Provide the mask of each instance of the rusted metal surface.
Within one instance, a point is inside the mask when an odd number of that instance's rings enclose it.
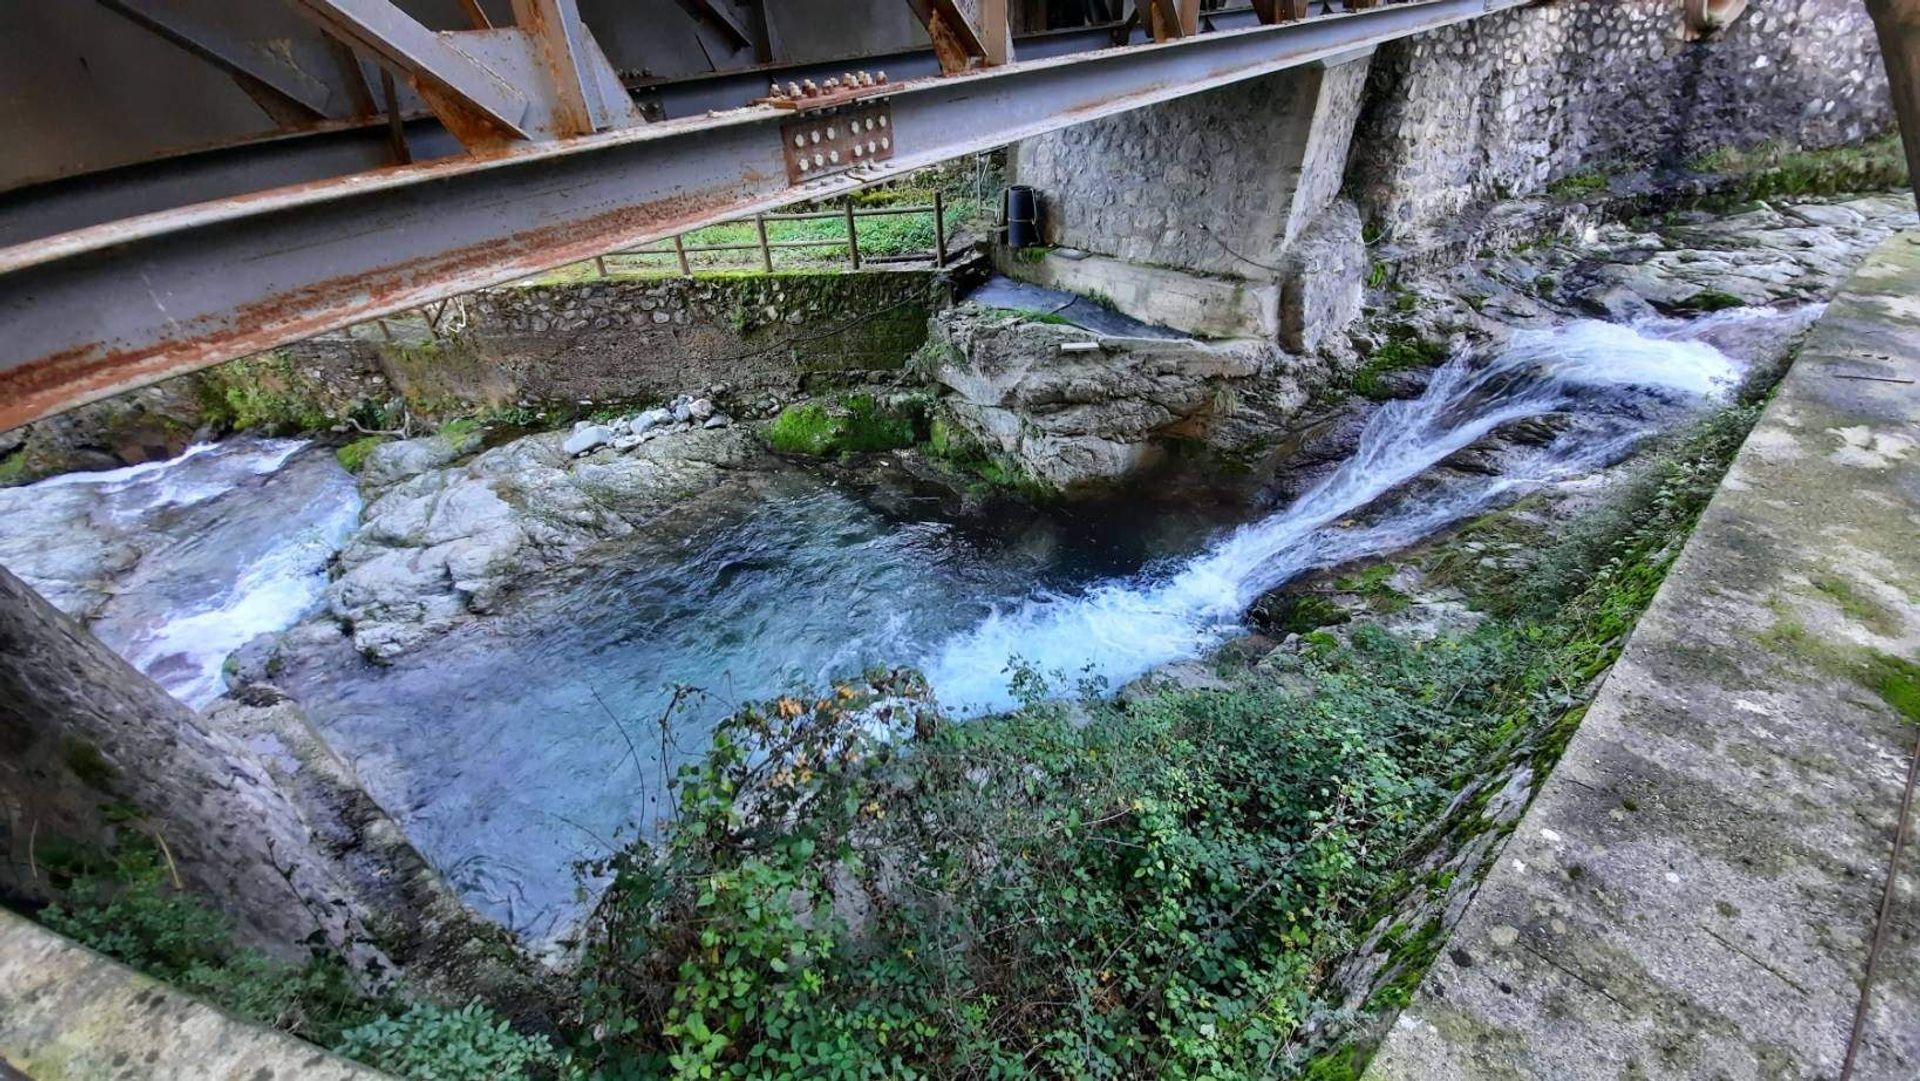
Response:
[[[781,126],[781,138],[789,181],[797,184],[895,158],[891,106],[883,99],[801,112]]]
[[[531,133],[523,126],[528,105],[524,95],[496,77],[389,0],[294,0],[328,34],[378,58],[385,65],[407,77],[431,104],[440,101],[455,103],[466,115],[460,125],[488,126],[509,137],[525,137]],[[434,112],[448,119],[440,106]]]
[[[787,169],[784,110],[759,108],[610,132],[256,193],[97,226],[0,251],[0,430],[152,381],[336,328],[731,218],[838,194],[924,166],[1080,122],[1183,96],[1511,7],[1523,0],[1427,0],[1356,14],[1198,35],[1162,45],[1095,51],[895,85],[886,95],[894,157],[795,184]]]

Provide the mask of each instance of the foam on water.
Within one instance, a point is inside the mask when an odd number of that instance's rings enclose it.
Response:
[[[328,453],[316,452],[291,481],[281,474],[310,444],[303,440],[242,438],[194,445],[172,459],[105,471],[63,474],[24,487],[0,490],[0,540],[81,550],[126,548],[139,555],[130,565],[111,558],[101,565],[112,580],[38,580],[31,565],[17,568],[24,579],[50,595],[75,602],[99,638],[190,706],[203,707],[225,690],[221,670],[227,655],[259,634],[288,628],[314,606],[327,584],[326,564],[357,525],[360,505],[352,481]],[[89,508],[80,518],[37,514],[57,498]]]
[[[1560,439],[1533,463],[1532,476],[1491,478],[1429,502],[1414,501],[1365,526],[1341,526],[1342,521],[1504,424],[1566,408],[1582,388],[1612,388],[1704,400],[1733,387],[1740,373],[1731,358],[1704,342],[1663,338],[1630,327],[1583,320],[1556,329],[1520,331],[1490,360],[1458,356],[1439,370],[1420,399],[1385,403],[1369,418],[1355,455],[1283,511],[1231,531],[1192,559],[1164,571],[1100,583],[1072,594],[1044,594],[992,614],[978,626],[941,644],[925,667],[943,703],[966,714],[1011,706],[1006,670],[1013,658],[1047,673],[1100,676],[1116,687],[1160,665],[1198,655],[1235,628],[1244,612],[1259,596],[1307,570],[1405,547],[1525,483],[1542,483],[1577,473],[1615,456],[1639,433],[1628,432],[1599,443]]]

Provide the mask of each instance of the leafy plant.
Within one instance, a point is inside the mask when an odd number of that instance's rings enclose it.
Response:
[[[411,1081],[510,1081],[557,1068],[563,1060],[545,1037],[520,1034],[494,1012],[476,1001],[456,1010],[428,1003],[416,1003],[397,1015],[375,1019],[345,1032],[336,1049],[342,1054]]]
[[[230,921],[175,884],[164,847],[138,839],[124,840],[109,857],[78,867],[61,901],[38,915],[47,927],[238,1016],[291,1033],[405,1077],[429,1081],[508,1081],[557,1067],[561,1061],[545,1038],[517,1035],[498,1015],[476,1002],[455,1011],[427,1003],[403,1004],[389,994],[367,994],[339,956],[317,947],[305,963],[292,963],[235,945]]]
[[[75,879],[60,902],[42,911],[40,918],[48,927],[162,981],[177,986],[241,1016],[327,1044],[345,1028],[368,1020],[379,1008],[362,995],[343,962],[331,954],[317,953],[304,965],[291,964],[234,945],[229,921],[173,885],[163,850],[141,841],[124,842],[108,863]]]

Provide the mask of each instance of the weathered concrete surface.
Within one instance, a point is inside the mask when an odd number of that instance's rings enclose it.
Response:
[[[0,908],[0,1066],[11,1066],[37,1081],[375,1081],[389,1076],[330,1054],[290,1036],[236,1019],[77,945],[13,913]]]
[[[1286,71],[1069,128],[1015,144],[1008,164],[1013,181],[1038,188],[1044,207],[1046,241],[1128,260],[1205,274],[1268,278],[1280,252],[1337,194],[1364,88],[1368,56]]]
[[[1901,716],[1888,675],[1920,658],[1920,382],[1920,243],[1909,233],[1888,241],[1864,264],[1815,330],[1553,772],[1368,1071],[1370,1081],[1500,1078],[1834,1078],[1842,1065],[1889,861],[1899,801],[1920,718]],[[1855,1077],[1883,1079],[1920,1077],[1920,855],[1907,852]]]
[[[1272,339],[1278,334],[1279,286],[1240,278],[1195,274],[1153,265],[1139,264],[1090,253],[1068,255],[1051,250],[1034,259],[1003,252],[1000,262],[1003,273],[1020,280],[1110,302],[1113,308],[1135,319],[1207,338],[1254,337]]]

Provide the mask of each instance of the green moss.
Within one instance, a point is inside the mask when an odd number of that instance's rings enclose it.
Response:
[[[1561,198],[1579,198],[1605,191],[1608,187],[1608,181],[1605,173],[1597,170],[1589,170],[1563,177],[1549,184],[1547,190],[1550,195]]]
[[[27,454],[22,449],[0,459],[0,487],[10,487],[26,482],[28,478]]]
[[[1814,589],[1837,605],[1846,615],[1879,634],[1890,636],[1900,631],[1900,621],[1897,615],[1877,600],[1862,593],[1850,581],[1835,574],[1826,574],[1815,577],[1812,582]]]
[[[841,431],[840,421],[828,413],[824,407],[815,402],[787,406],[764,431],[767,442],[776,450],[787,453],[823,456],[834,451]]]
[[[478,420],[468,417],[463,417],[447,421],[436,428],[436,435],[456,444],[466,441],[481,431],[481,425]],[[623,415],[624,410],[615,410],[613,416]]]
[[[1324,597],[1312,594],[1279,596],[1267,605],[1266,623],[1276,635],[1305,634],[1349,622],[1352,616],[1340,605]]]
[[[117,774],[96,746],[80,737],[68,735],[63,738],[62,747],[63,762],[71,773],[85,784],[97,790],[104,790]]]
[[[1875,651],[1865,661],[1865,680],[1904,720],[1920,725],[1920,664]]]
[[[1042,309],[1024,308],[1015,309],[999,309],[1008,315],[1031,322],[1053,325],[1075,326],[1073,322],[1056,312]]]
[[[1677,312],[1707,313],[1743,307],[1747,304],[1742,298],[1729,293],[1709,289],[1703,290],[1669,306],[1673,310]]]
[[[913,400],[888,409],[870,395],[855,395],[842,399],[834,410],[817,403],[804,403],[786,407],[765,430],[765,438],[776,451],[814,456],[894,450],[913,445],[926,413],[926,402]]]
[[[1447,358],[1450,352],[1444,343],[1425,340],[1408,330],[1396,328],[1390,338],[1373,349],[1364,365],[1354,375],[1352,385],[1355,392],[1374,401],[1386,397],[1388,387],[1383,377],[1393,372],[1434,366]]]
[[[378,447],[387,441],[384,436],[367,436],[347,444],[337,449],[335,453],[338,461],[349,472],[357,474],[361,471],[369,455]]]

